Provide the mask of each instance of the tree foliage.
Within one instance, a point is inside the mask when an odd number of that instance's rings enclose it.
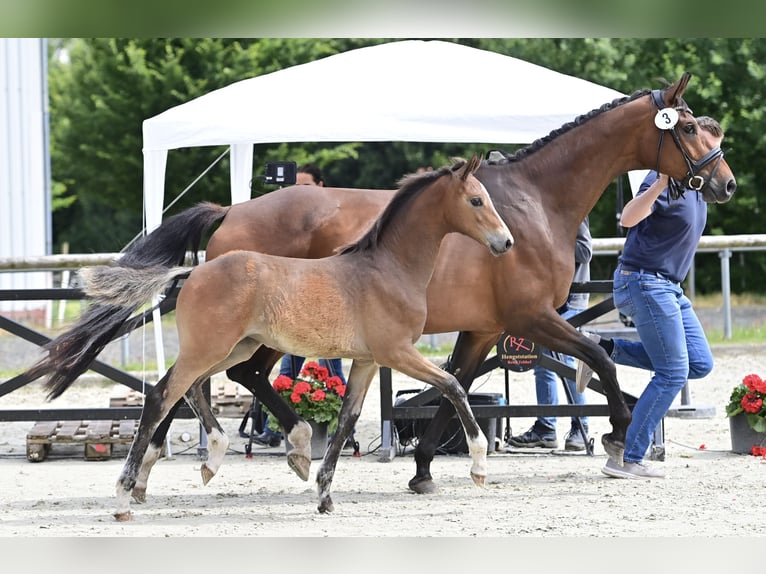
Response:
[[[117,251],[142,230],[142,121],[175,106],[233,82],[386,40],[380,39],[79,39],[51,42],[53,52],[49,69],[52,174],[54,185],[54,239],[57,244],[69,240],[72,252]],[[707,234],[759,233],[763,206],[758,190],[764,188],[766,173],[757,167],[764,162],[764,99],[761,91],[766,70],[766,39],[559,38],[513,39],[484,38],[450,40],[512,56],[628,93],[639,89],[661,87],[660,78],[675,81],[684,70],[694,74],[685,98],[696,114],[716,116],[726,131],[724,147],[734,149],[726,156],[739,181],[738,193],[729,204],[710,206]],[[310,143],[256,145],[254,173],[260,173],[266,161],[314,161],[323,167],[329,185],[392,188],[404,173],[423,167],[444,165],[452,157],[489,149],[490,144],[444,144],[401,142],[347,142],[334,144]],[[179,149],[168,155],[166,205],[227,149],[224,147]],[[229,203],[228,158],[223,159],[170,209],[170,214],[203,199]],[[590,220],[594,237],[614,237],[616,233],[617,185],[612,183],[592,212]],[[747,254],[748,274],[737,264],[731,270],[735,290],[763,291],[766,256]],[[702,291],[719,289],[718,258],[698,257],[696,280]],[[608,272],[596,257],[594,277],[608,277]],[[271,191],[254,182],[254,194]],[[624,179],[626,200],[631,196]]]

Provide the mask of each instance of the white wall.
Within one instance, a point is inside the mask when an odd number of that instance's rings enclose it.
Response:
[[[38,38],[0,38],[0,257],[20,257],[50,254],[50,206],[47,122],[48,107],[47,94],[47,66],[46,41]],[[43,288],[51,286],[51,273],[46,272],[30,273],[0,273],[0,289]],[[36,301],[32,302],[0,302],[0,312],[45,309],[49,303]]]

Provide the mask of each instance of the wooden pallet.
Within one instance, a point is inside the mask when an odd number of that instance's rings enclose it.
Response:
[[[30,462],[40,462],[46,459],[53,445],[84,445],[84,460],[107,460],[111,458],[113,444],[128,444],[132,442],[137,428],[137,420],[98,420],[96,421],[44,421],[36,422],[32,429],[27,433],[26,444],[27,457]]]
[[[211,383],[211,407],[215,415],[223,417],[239,417],[244,415],[249,409],[253,400],[253,396],[238,384],[227,380],[223,381],[218,380]],[[143,406],[143,394],[121,385],[116,385],[110,397],[110,407]]]

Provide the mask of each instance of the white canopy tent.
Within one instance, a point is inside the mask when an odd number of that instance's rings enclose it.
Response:
[[[231,150],[231,203],[249,200],[253,158],[253,144],[279,142],[321,142],[397,141],[516,144],[530,143],[571,120],[623,95],[614,90],[508,56],[448,42],[411,40],[393,42],[349,51],[261,76],[243,80],[168,110],[143,122],[144,154],[144,198],[147,229],[151,231],[162,222],[165,170],[168,150],[192,146],[229,145]]]

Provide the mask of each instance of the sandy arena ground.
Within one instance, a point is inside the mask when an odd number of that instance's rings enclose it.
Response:
[[[691,383],[691,404],[715,408],[715,416],[704,419],[665,418],[666,461],[657,463],[668,473],[665,480],[633,481],[610,479],[599,472],[606,459],[599,438],[610,429],[606,417],[591,418],[590,426],[597,448],[594,456],[536,449],[490,454],[486,489],[475,487],[469,477],[470,459],[465,455],[438,455],[431,468],[440,491],[433,495],[415,495],[406,488],[414,472],[414,459],[408,451],[388,462],[379,461],[380,425],[378,385],[374,382],[357,428],[363,456],[355,459],[346,450],[338,465],[333,486],[334,514],[318,515],[313,480],[319,461],[312,463],[312,479],[304,483],[288,469],[283,448],[256,447],[253,458],[244,457],[244,440],[238,436],[239,418],[221,419],[231,439],[230,451],[218,475],[206,486],[201,485],[196,445],[200,433],[194,421],[175,421],[171,430],[173,458],[160,460],[152,474],[146,504],[133,504],[134,521],[119,524],[112,518],[115,485],[127,447],[117,447],[112,461],[83,461],[82,447],[55,446],[46,462],[30,464],[25,457],[25,437],[33,422],[0,423],[0,537],[169,537],[236,536],[259,537],[552,537],[723,537],[764,536],[766,525],[759,517],[766,508],[766,459],[732,453],[725,407],[732,387],[751,371],[764,375],[764,346],[723,346],[715,348],[716,368],[707,378]],[[107,407],[112,388],[104,383],[77,383],[62,398],[47,404],[39,384],[32,384],[0,398],[0,408]],[[511,403],[535,404],[532,373],[511,374]],[[638,394],[648,378],[647,372],[618,366],[621,384],[629,393]],[[477,380],[471,392],[503,392],[503,372],[498,370]],[[514,434],[527,430],[533,419],[510,419]],[[395,376],[394,390],[420,387],[418,383]],[[589,389],[588,400],[594,403],[606,400]],[[561,446],[569,421],[559,421]],[[191,441],[181,442],[184,431],[193,435]]]

